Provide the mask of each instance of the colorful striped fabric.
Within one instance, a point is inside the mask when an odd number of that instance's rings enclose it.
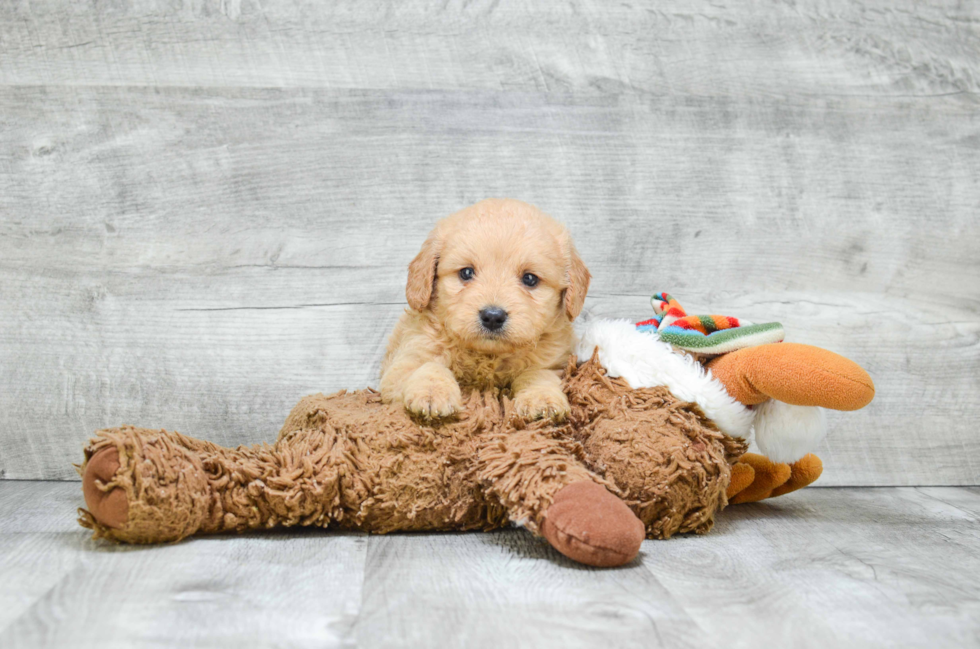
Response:
[[[727,316],[707,315],[688,315],[678,302],[668,293],[657,293],[650,300],[656,314],[654,318],[636,323],[638,330],[656,333],[660,339],[678,348],[701,355],[717,355],[748,347],[784,341],[784,331],[782,325],[776,322],[757,324]]]

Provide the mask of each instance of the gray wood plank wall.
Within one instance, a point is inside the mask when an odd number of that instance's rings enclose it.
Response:
[[[733,5],[695,0],[649,3],[216,2],[67,3],[50,0],[0,3],[0,476],[70,479],[82,444],[94,429],[123,422],[170,428],[230,445],[269,440],[299,395],[374,384],[387,334],[404,305],[405,266],[436,219],[486,196],[512,196],[538,205],[568,223],[595,278],[587,307],[592,315],[646,319],[650,293],[667,289],[692,309],[784,322],[792,340],[825,346],[858,360],[875,378],[879,396],[867,410],[831,416],[832,432],[822,450],[826,485],[951,485],[980,483],[980,11],[975,2],[837,1]]]

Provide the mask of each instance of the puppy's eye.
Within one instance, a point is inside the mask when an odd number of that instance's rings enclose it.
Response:
[[[458,273],[459,279],[465,282],[473,279],[475,275],[475,270],[471,267],[462,268]]]
[[[539,281],[539,277],[531,273],[525,273],[522,278],[522,282],[526,287],[533,288],[538,285]]]

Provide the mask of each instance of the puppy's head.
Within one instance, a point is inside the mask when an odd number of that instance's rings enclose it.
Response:
[[[565,228],[535,207],[515,200],[488,199],[463,210],[439,222],[410,266],[406,293],[410,307],[418,311],[430,310],[454,338],[471,348],[490,353],[531,346],[546,332],[576,317],[581,311],[591,276],[577,253]]]

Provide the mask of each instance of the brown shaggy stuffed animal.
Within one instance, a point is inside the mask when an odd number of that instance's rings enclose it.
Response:
[[[100,536],[131,543],[173,542],[193,534],[303,525],[384,533],[397,531],[489,530],[518,522],[537,534],[549,525],[543,514],[562,505],[555,497],[567,484],[593,491],[598,513],[613,519],[591,531],[593,538],[577,539],[554,529],[556,547],[592,565],[616,565],[632,559],[645,535],[662,539],[678,532],[707,532],[715,514],[725,504],[731,464],[745,451],[745,444],[722,434],[691,405],[677,400],[664,388],[632,390],[621,380],[607,379],[595,358],[579,367],[570,364],[564,383],[572,413],[563,425],[540,420],[526,425],[514,413],[513,401],[505,393],[471,392],[458,420],[432,426],[412,419],[402,405],[383,405],[377,392],[370,390],[305,397],[290,413],[275,444],[230,449],[170,432],[124,427],[100,431],[86,450],[86,463],[82,468],[89,511],[82,510],[81,523]]]
[[[296,526],[328,527],[382,533],[397,531],[489,530],[517,523],[542,536],[567,557],[594,566],[619,566],[634,558],[644,537],[665,539],[678,532],[707,532],[716,514],[733,497],[746,502],[785,493],[809,484],[820,475],[820,460],[810,454],[791,466],[744,453],[746,442],[723,434],[692,404],[678,400],[664,387],[632,389],[621,379],[609,379],[595,356],[579,367],[571,360],[562,383],[572,411],[562,425],[543,420],[524,424],[507,392],[470,392],[458,420],[435,424],[413,419],[400,404],[386,406],[374,390],[307,396],[290,412],[275,444],[229,449],[172,432],[125,427],[100,430],[85,450],[85,462],[79,469],[88,510],[80,509],[80,524],[95,531],[95,536],[131,543],[175,542],[190,535]],[[820,349],[786,343],[748,349],[721,357],[712,367],[734,395],[742,385],[779,385],[782,399],[814,404],[812,382],[802,386],[795,398],[788,386],[802,374],[819,370],[835,395],[834,408],[855,410],[870,401],[863,370],[848,360]],[[781,351],[780,364],[768,357]]]

